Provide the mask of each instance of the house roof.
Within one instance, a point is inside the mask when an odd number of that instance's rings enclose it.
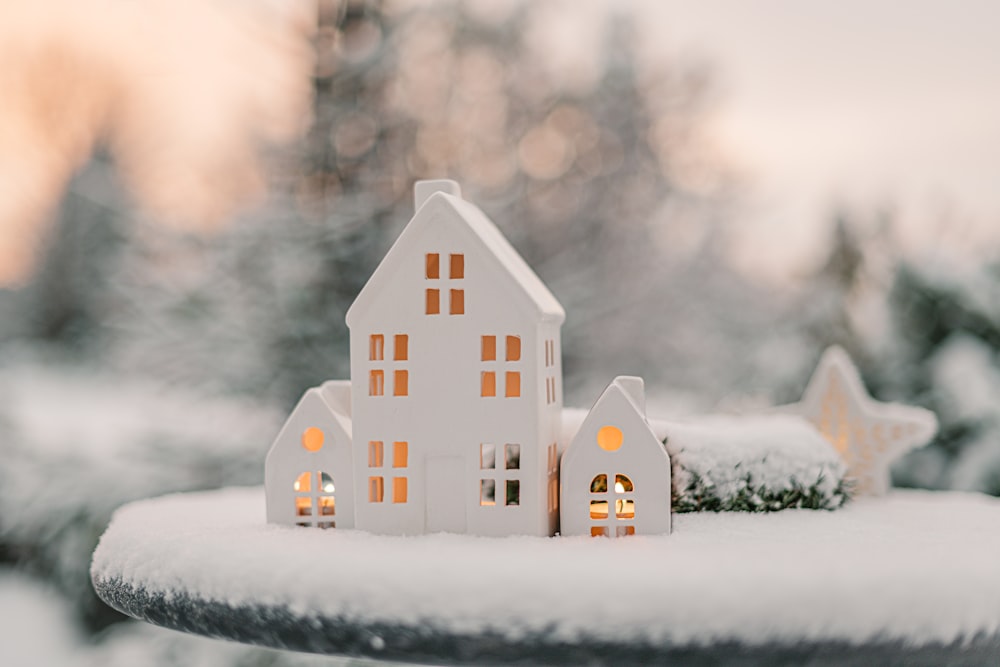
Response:
[[[511,283],[523,297],[522,301],[530,307],[538,321],[554,321],[560,323],[565,320],[565,311],[554,296],[488,217],[477,207],[461,198],[440,190],[428,196],[363,288],[348,311],[346,318],[348,327],[352,327],[367,305],[373,302],[391,280],[396,259],[414,251],[414,245],[426,226],[439,223],[459,225],[480,243],[486,254],[495,258],[500,268],[511,277]]]
[[[325,381],[320,387],[316,388],[320,397],[334,418],[344,431],[347,436],[352,436],[351,389],[351,384],[349,380]]]

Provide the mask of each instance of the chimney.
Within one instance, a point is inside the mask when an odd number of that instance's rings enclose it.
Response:
[[[642,415],[645,416],[646,412],[644,392],[644,382],[642,378],[633,376],[619,376],[615,378],[614,383],[618,385],[637,407]]]
[[[453,180],[443,179],[436,180],[421,180],[416,182],[414,186],[414,197],[415,211],[420,209],[429,197],[430,198],[435,192],[442,192],[456,197],[461,198],[461,190],[459,184]]]

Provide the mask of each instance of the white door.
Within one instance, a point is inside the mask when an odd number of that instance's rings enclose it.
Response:
[[[441,532],[464,533],[466,529],[466,520],[465,499],[462,491],[464,482],[464,467],[460,457],[427,457],[426,490],[426,533]]]

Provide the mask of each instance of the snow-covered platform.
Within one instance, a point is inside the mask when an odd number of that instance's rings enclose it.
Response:
[[[837,663],[856,659],[871,664],[996,664],[1000,655],[1000,500],[978,495],[897,490],[884,499],[860,499],[837,511],[791,510],[770,514],[698,513],[676,515],[674,534],[668,537],[590,538],[483,538],[442,534],[403,538],[347,531],[288,528],[265,524],[263,489],[243,488],[172,496],[134,503],[119,509],[94,554],[91,576],[101,598],[126,614],[174,629],[279,648],[417,662],[468,663],[631,664],[671,660],[701,664],[734,658],[738,664]]]

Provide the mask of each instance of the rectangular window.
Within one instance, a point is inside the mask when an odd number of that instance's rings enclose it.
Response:
[[[396,370],[394,373],[394,387],[393,394],[396,396],[408,396],[408,371],[404,370]]]
[[[376,468],[382,467],[384,458],[383,457],[384,449],[382,441],[369,441],[369,461],[368,463],[369,467]]]
[[[408,442],[404,441],[395,441],[393,447],[393,468],[405,468],[408,464]]]
[[[590,503],[590,519],[608,519],[608,504],[607,500],[592,500]]]
[[[634,518],[635,515],[634,500],[630,499],[620,499],[616,501],[616,519],[629,519]]]
[[[520,492],[519,480],[506,480],[506,484],[505,505],[510,506],[519,506]]]
[[[519,336],[508,335],[506,338],[506,361],[519,361],[521,358],[521,340]]]
[[[480,506],[494,506],[496,503],[495,494],[496,488],[496,484],[495,480],[489,479],[481,479],[480,500]]]
[[[635,534],[635,530],[634,526],[616,526],[616,537],[630,536]]]
[[[520,444],[505,444],[505,469],[510,470],[516,470],[520,468]]]
[[[370,336],[370,361],[382,361],[384,358],[384,336],[381,334],[374,334]]]
[[[439,253],[427,253],[426,258],[425,277],[428,279],[438,279],[440,276],[439,261]]]
[[[392,503],[407,503],[407,477],[393,477],[393,494]]]
[[[394,361],[404,361],[408,360],[408,335],[404,334],[396,334],[394,337]]]
[[[312,516],[312,499],[308,497],[299,497],[295,499],[296,516]]]
[[[380,396],[384,395],[384,372],[381,370],[372,370],[370,373],[370,379],[369,396]]]
[[[551,360],[550,351],[549,340],[546,340],[544,343],[545,368],[550,366],[550,358]]]
[[[481,397],[496,397],[496,373],[492,371],[486,371],[481,373]]]
[[[440,314],[440,289],[426,289],[426,314]]]
[[[508,397],[520,397],[521,393],[520,388],[520,372],[516,371],[506,371],[505,396]]]
[[[607,526],[595,526],[591,528],[591,537],[609,537],[609,531]]]
[[[551,395],[551,387],[550,378],[546,378],[546,400],[547,404],[552,404]]]
[[[450,254],[450,268],[449,275],[450,279],[464,279],[464,254]]]
[[[480,465],[480,469],[495,469],[496,465],[496,458],[495,445],[491,444],[487,444],[481,444]]]
[[[454,315],[459,314],[464,314],[465,311],[464,306],[464,289],[452,289],[450,292],[450,314]]]
[[[481,338],[481,361],[496,361],[496,336],[490,335],[483,335]]]
[[[384,478],[380,476],[369,477],[369,502],[374,503],[381,503],[384,499]]]

